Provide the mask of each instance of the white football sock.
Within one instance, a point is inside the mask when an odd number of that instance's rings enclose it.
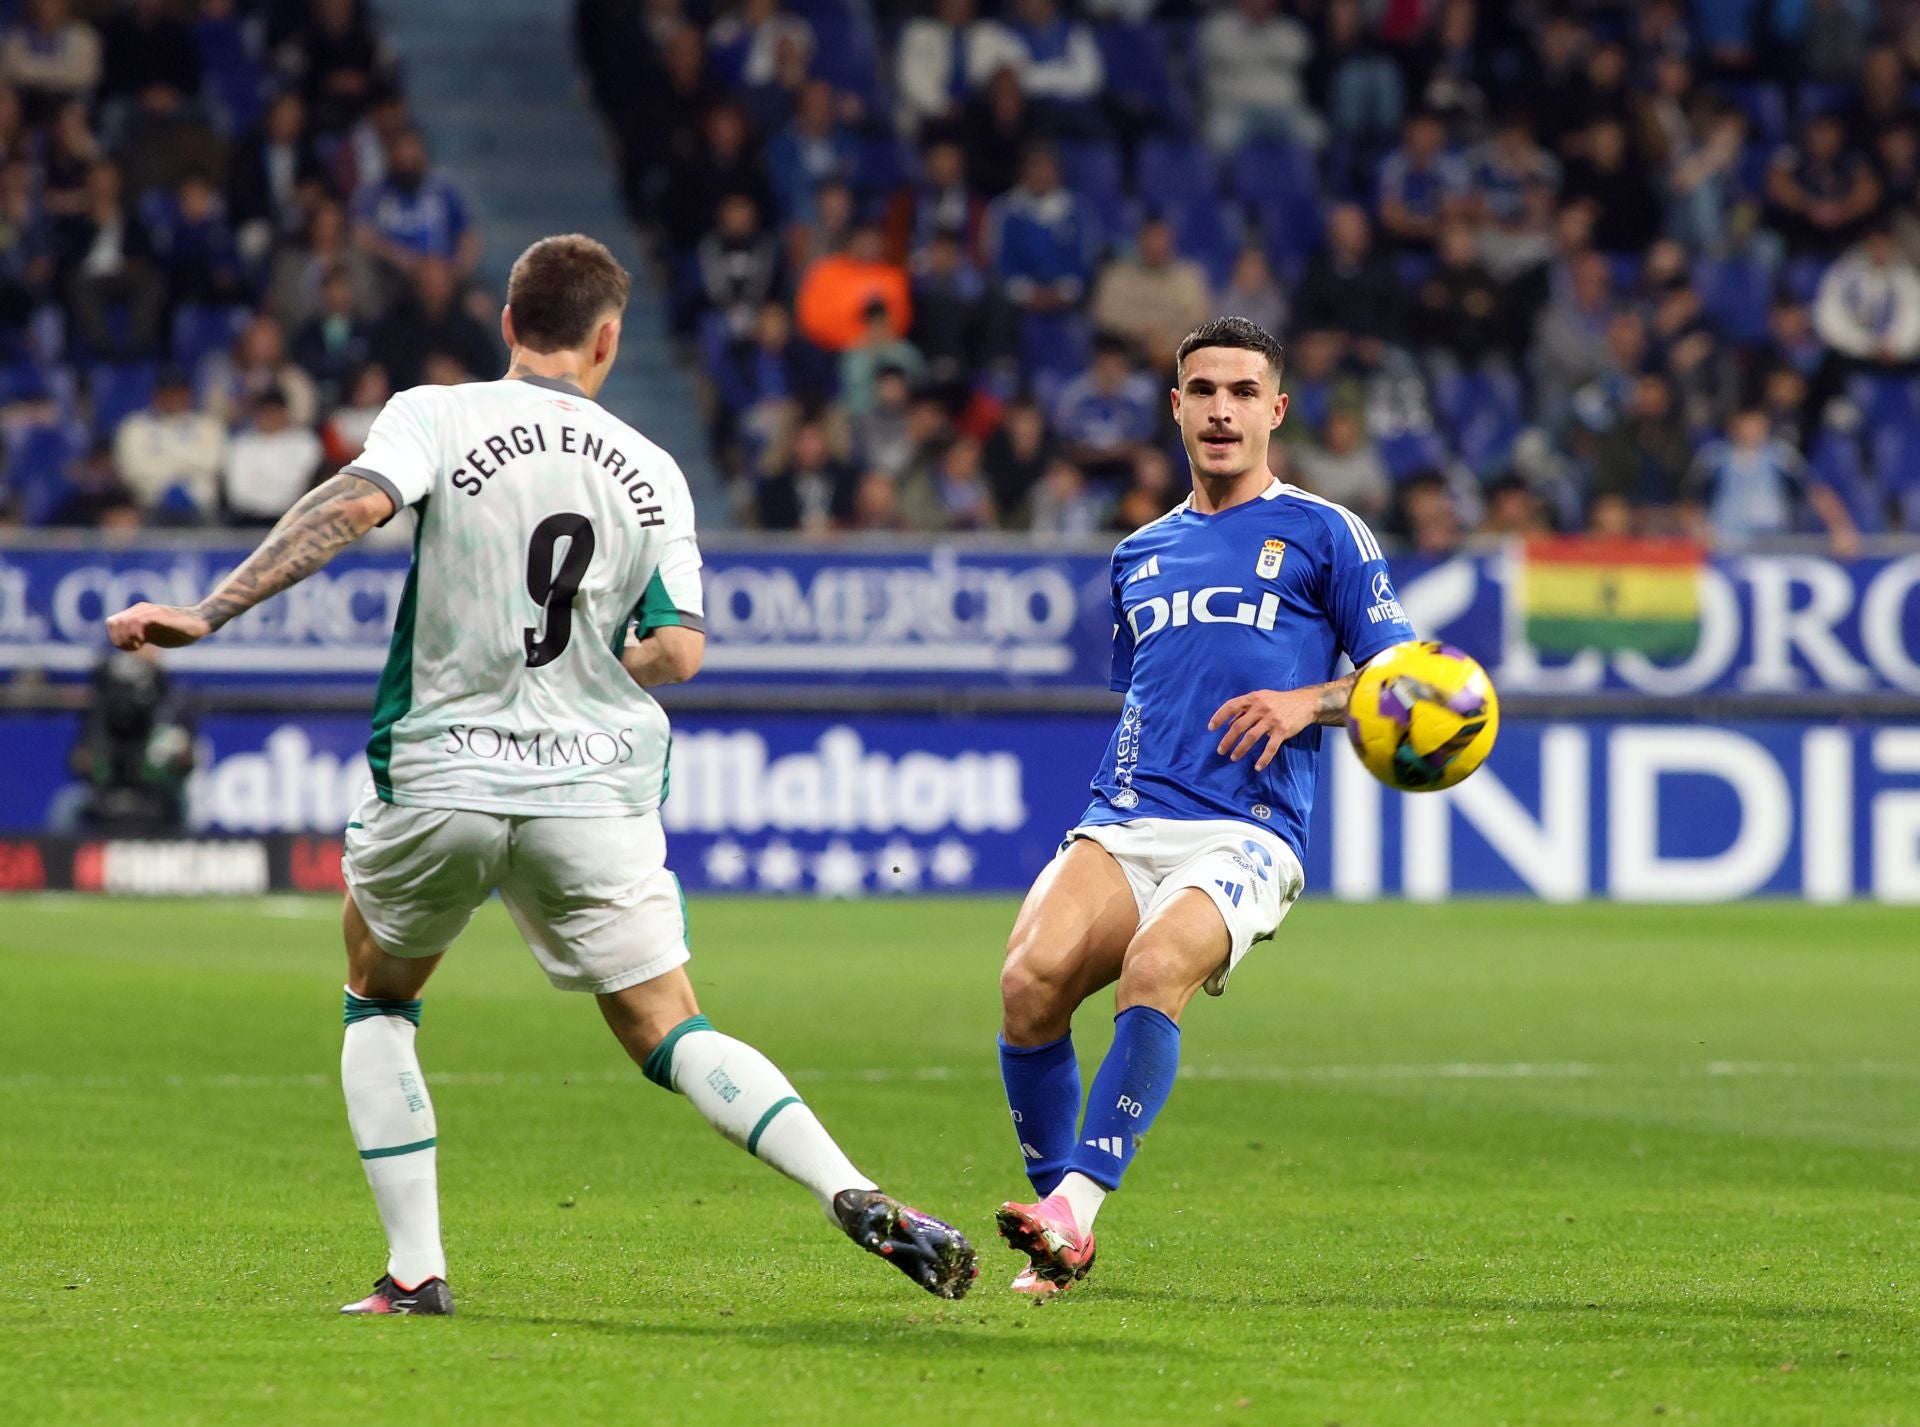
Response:
[[[1077,1172],[1068,1172],[1054,1192],[1066,1199],[1073,1213],[1076,1226],[1083,1236],[1091,1232],[1098,1212],[1109,1191],[1085,1175]]]
[[[830,1221],[839,1223],[833,1209],[834,1196],[844,1190],[877,1188],[848,1159],[779,1070],[757,1049],[715,1031],[702,1015],[675,1028],[649,1058],[644,1069],[651,1080],[684,1094],[697,1110],[723,1136],[813,1192]]]
[[[446,1267],[440,1231],[436,1168],[436,1127],[432,1106],[414,1048],[420,1002],[363,998],[347,991],[341,1071],[351,1130],[390,1245],[387,1273],[403,1288],[414,1288],[430,1277],[445,1277]]]

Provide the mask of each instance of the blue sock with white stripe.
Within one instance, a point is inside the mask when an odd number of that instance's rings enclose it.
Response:
[[[1005,1091],[1028,1177],[1038,1195],[1045,1196],[1058,1187],[1073,1149],[1076,1124],[1081,1108],[1082,1089],[1078,1063],[1069,1034],[1037,1047],[1014,1047],[999,1039],[1000,1063]]]
[[[648,1057],[642,1072],[657,1084],[685,1095],[702,1116],[728,1140],[812,1191],[830,1221],[838,1223],[833,1206],[834,1196],[847,1189],[872,1189],[877,1186],[851,1163],[777,1067],[753,1047],[716,1031],[703,1015],[696,1015],[672,1029]]]
[[[1138,1147],[1171,1092],[1179,1064],[1180,1032],[1176,1023],[1156,1008],[1134,1005],[1116,1016],[1114,1041],[1093,1082],[1079,1138],[1067,1165],[1070,1174],[1081,1174],[1108,1191],[1117,1188]]]
[[[389,1242],[388,1273],[404,1288],[413,1289],[428,1278],[445,1277],[446,1265],[441,1241],[437,1189],[436,1127],[434,1113],[414,1047],[421,1006],[420,1000],[386,1000],[359,996],[347,990],[341,1073],[351,1130]]]

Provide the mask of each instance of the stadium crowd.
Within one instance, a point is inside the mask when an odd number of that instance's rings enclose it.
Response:
[[[801,531],[1027,529],[1056,536],[1135,527],[1181,499],[1186,477],[1165,403],[1174,344],[1194,322],[1219,310],[1249,315],[1287,342],[1292,405],[1279,448],[1289,478],[1350,505],[1415,547],[1445,550],[1472,530],[1696,531],[1728,543],[1807,529],[1851,550],[1862,532],[1920,528],[1920,110],[1920,5],[1859,0],[1228,0],[925,0],[723,0],[580,0],[580,48],[623,157],[623,190],[671,288],[676,329],[706,376],[714,440],[744,522]]]
[[[271,523],[320,476],[352,460],[390,390],[499,373],[494,307],[471,283],[480,245],[459,191],[434,170],[365,0],[20,0],[0,5],[0,526],[89,525],[111,530]]]

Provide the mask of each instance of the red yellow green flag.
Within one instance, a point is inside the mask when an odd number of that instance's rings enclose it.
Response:
[[[1610,651],[1632,649],[1651,656],[1680,658],[1693,650],[1699,637],[1700,586],[1706,551],[1697,543],[1688,540],[1574,537],[1543,537],[1527,540],[1520,589],[1527,641],[1540,651],[1565,654],[1589,648]]]

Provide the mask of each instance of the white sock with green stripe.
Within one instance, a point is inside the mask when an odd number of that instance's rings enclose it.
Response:
[[[350,1124],[390,1247],[387,1272],[402,1286],[411,1289],[430,1277],[446,1277],[438,1208],[434,1113],[414,1047],[421,1004],[420,1000],[385,1000],[358,996],[349,989],[345,995],[345,1023],[341,1071]]]
[[[848,1189],[872,1189],[877,1187],[852,1164],[782,1074],[763,1054],[742,1042],[716,1032],[704,1016],[695,1016],[675,1027],[652,1053],[643,1068],[650,1081],[684,1094],[704,1118],[726,1138],[813,1192],[830,1221],[838,1222],[833,1210],[834,1195]]]

